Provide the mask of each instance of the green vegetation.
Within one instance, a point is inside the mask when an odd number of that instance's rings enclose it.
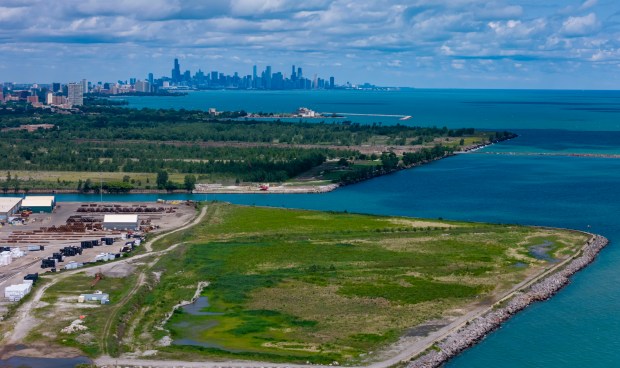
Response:
[[[189,244],[177,248],[155,265],[153,271],[162,274],[158,282],[153,281],[150,291],[131,300],[143,310],[126,316],[126,323],[135,327],[133,334],[122,336],[132,342],[126,349],[152,349],[167,332],[157,328],[175,303],[190,299],[200,281],[211,282],[202,295],[208,299],[208,306],[197,315],[178,309],[165,326],[174,340],[183,340],[184,344],[160,348],[164,357],[198,358],[203,355],[282,361],[329,363],[333,361],[354,362],[360,359],[360,355],[393,341],[408,328],[470,307],[475,303],[491,303],[515,284],[549,266],[548,262],[530,255],[530,248],[545,240],[555,244],[547,250],[552,258],[563,259],[576,252],[588,238],[582,233],[515,226],[453,222],[236,206],[224,204],[211,204],[206,222],[191,229],[172,235],[155,245],[157,250],[182,241]]]
[[[145,279],[136,275],[121,278],[105,277],[95,288],[111,293],[111,305],[88,307],[74,302],[79,294],[92,291],[92,277],[82,273],[68,277],[49,288],[35,314],[43,327],[32,329],[28,342],[43,342],[79,348],[91,357],[105,353],[116,356],[128,351],[158,349],[160,358],[199,360],[208,357],[235,358],[286,362],[341,363],[359,363],[368,351],[375,351],[396,340],[404,331],[428,321],[463,313],[475,306],[491,305],[519,282],[578,252],[587,239],[584,233],[563,230],[338,213],[236,206],[222,203],[211,203],[204,222],[189,229],[166,236],[154,245],[155,250],[165,249],[174,244],[182,243],[153,264],[155,258],[143,260]],[[166,323],[162,323],[178,302],[192,298],[200,282],[209,282],[195,310],[177,309]],[[59,331],[84,314],[84,324],[89,330],[68,333]],[[179,344],[161,347],[160,340],[168,335]]]
[[[293,123],[277,121],[255,121],[238,119],[244,112],[234,112],[213,116],[204,111],[133,109],[118,107],[108,100],[93,98],[78,114],[58,114],[17,104],[0,107],[0,170],[29,172],[78,172],[78,180],[53,182],[42,180],[28,180],[30,174],[2,183],[4,192],[35,189],[76,189],[81,181],[98,179],[94,173],[122,173],[121,177],[163,172],[180,175],[180,180],[170,180],[164,183],[124,182],[117,180],[106,182],[104,189],[111,192],[124,192],[136,189],[188,189],[191,183],[184,180],[186,175],[194,175],[197,182],[237,183],[242,182],[282,182],[290,180],[326,163],[341,160],[359,160],[373,162],[362,167],[353,165],[328,176],[335,182],[352,183],[443,156],[462,148],[459,138],[472,144],[510,137],[511,133],[479,132],[472,129],[453,129],[432,127],[384,126],[380,124],[364,125],[349,122],[331,123]],[[384,147],[392,145],[418,146],[418,152],[397,155]],[[55,128],[32,131],[18,128],[30,124],[51,124]],[[382,147],[373,154],[361,153],[369,147]],[[79,191],[89,191],[80,186]]]

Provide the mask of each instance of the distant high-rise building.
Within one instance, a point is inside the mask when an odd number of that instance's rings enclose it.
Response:
[[[298,67],[297,72],[297,77],[298,79],[302,79],[303,77],[302,68],[300,67]]]
[[[295,65],[292,65],[291,76],[291,80],[294,81],[295,81],[297,76],[296,77],[296,72]]]
[[[136,81],[135,85],[134,83],[134,88],[136,92],[142,92],[144,93],[151,92],[150,87],[151,89],[150,84],[148,81]]]
[[[69,83],[68,85],[68,89],[67,100],[70,105],[75,106],[79,106],[83,105],[83,89],[81,88],[84,86],[80,83]]]
[[[330,89],[334,89],[335,87],[335,79],[332,75],[329,80],[329,87]]]
[[[59,83],[52,83],[52,91],[56,93],[57,92],[61,91],[61,84]]]
[[[172,70],[172,74],[171,76],[172,82],[177,83],[181,81],[181,76],[180,65],[178,59],[174,59],[174,67]]]
[[[85,79],[82,79],[82,90],[84,94],[89,92],[88,83],[89,82]]]
[[[53,104],[53,99],[54,95],[53,92],[49,91],[46,96],[46,104],[51,105]]]
[[[265,70],[265,77],[264,75],[265,81],[265,88],[267,89],[271,89],[272,85],[272,70],[271,66],[267,66]]]
[[[52,104],[55,105],[63,105],[67,103],[67,98],[63,96],[53,96],[52,99]]]

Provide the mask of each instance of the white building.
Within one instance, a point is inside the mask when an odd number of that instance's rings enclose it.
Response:
[[[310,109],[304,107],[300,107],[296,112],[298,116],[305,118],[313,118],[318,117],[318,114],[314,111]]]
[[[51,213],[55,206],[55,196],[26,196],[21,203],[21,208],[30,210],[34,213],[42,213],[40,212]]]
[[[18,212],[22,202],[22,198],[16,197],[0,197],[0,221],[5,220],[10,216]]]
[[[107,230],[139,230],[139,220],[138,215],[133,214],[131,215],[104,215],[103,228]]]

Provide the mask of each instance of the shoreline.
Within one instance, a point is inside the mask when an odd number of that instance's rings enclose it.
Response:
[[[283,183],[277,186],[273,186],[266,190],[261,190],[259,182],[248,185],[227,185],[213,183],[211,184],[197,184],[194,190],[190,192],[181,189],[171,191],[155,189],[133,189],[126,193],[116,193],[104,192],[105,195],[114,194],[124,195],[141,194],[317,194],[330,192],[345,186],[358,183],[400,171],[424,165],[439,160],[460,154],[472,153],[491,145],[512,139],[518,137],[515,136],[482,144],[478,144],[464,147],[462,150],[440,157],[410,165],[397,167],[390,170],[384,170],[378,171],[376,175],[365,178],[359,178],[351,182],[344,182],[315,185],[287,185]],[[15,191],[8,191],[5,195],[51,194],[74,194],[97,195],[100,193],[93,192],[85,193],[75,189],[29,189],[27,192],[22,189]]]
[[[454,358],[467,349],[474,346],[512,317],[532,304],[549,299],[570,283],[570,277],[586,267],[594,261],[601,250],[609,244],[608,238],[598,235],[593,235],[579,252],[579,253],[540,275],[521,288],[515,291],[494,304],[481,314],[436,340],[415,358],[407,362],[407,368],[422,368],[439,367]]]
[[[593,153],[570,153],[548,152],[482,152],[479,154],[494,155],[522,156],[536,156],[559,157],[578,157],[599,158],[620,159],[620,154]]]

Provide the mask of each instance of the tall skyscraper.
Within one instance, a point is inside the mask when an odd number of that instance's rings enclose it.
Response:
[[[331,75],[329,82],[329,87],[330,89],[334,89],[335,87],[335,78],[332,76]]]
[[[153,73],[149,73],[148,76],[148,81],[151,86],[152,86],[154,81],[154,77]]]
[[[82,89],[83,93],[87,93],[89,92],[88,85],[88,81],[86,79],[82,79]]]
[[[292,65],[291,78],[292,81],[295,81],[296,79],[296,72],[295,65]]]
[[[52,83],[52,91],[55,92],[59,92],[61,89],[61,84],[59,83]]]
[[[302,69],[300,66],[297,70],[297,77],[298,79],[302,79],[303,77]]]
[[[83,91],[82,87],[83,87],[82,83],[69,83],[68,86],[68,96],[67,101],[70,105],[75,106],[79,106],[83,105]]]
[[[177,83],[181,81],[181,76],[180,65],[178,59],[174,59],[174,69],[172,69],[172,73],[171,78],[174,83]]]
[[[271,89],[272,85],[272,70],[271,66],[267,66],[265,72],[265,88],[270,89]]]

